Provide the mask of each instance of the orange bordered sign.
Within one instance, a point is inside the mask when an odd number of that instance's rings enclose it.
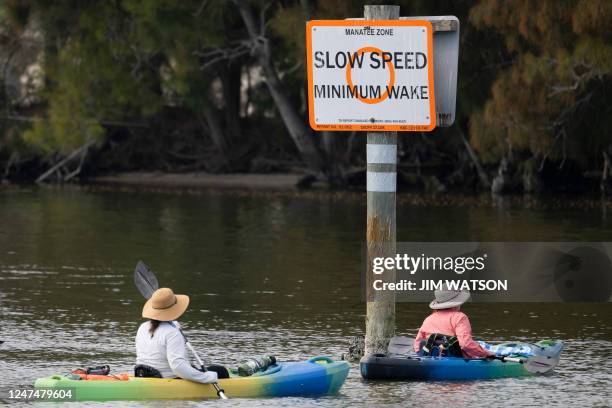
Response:
[[[428,21],[422,20],[313,20],[306,24],[307,51],[309,120],[311,128],[320,131],[432,131],[436,125],[434,82],[432,24]]]

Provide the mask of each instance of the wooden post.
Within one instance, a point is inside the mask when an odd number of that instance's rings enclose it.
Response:
[[[371,288],[374,276],[371,269],[373,257],[395,257],[396,241],[396,192],[397,160],[397,132],[368,132],[367,137],[367,255],[368,265],[366,283],[367,311],[366,320],[365,355],[380,353],[386,353],[389,341],[395,332],[395,295],[392,291],[376,292]],[[366,20],[380,20],[399,19],[400,7],[387,5],[364,5],[364,16]],[[386,282],[395,282],[395,269],[375,277]]]

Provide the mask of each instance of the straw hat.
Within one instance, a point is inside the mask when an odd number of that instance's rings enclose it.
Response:
[[[187,309],[189,302],[189,297],[185,295],[175,295],[171,289],[167,288],[160,288],[154,292],[151,298],[144,305],[142,313],[142,317],[161,321],[171,321],[176,319],[182,315]]]
[[[468,300],[470,296],[470,292],[466,291],[449,290],[447,285],[441,290],[435,290],[435,299],[428,305],[432,309],[444,309],[451,308],[459,306],[464,303]]]

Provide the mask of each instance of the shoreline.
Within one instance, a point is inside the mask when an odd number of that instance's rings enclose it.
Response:
[[[194,195],[228,194],[243,197],[303,198],[312,200],[357,201],[365,202],[366,195],[365,186],[352,189],[337,190],[329,189],[325,183],[317,182],[307,188],[301,188],[297,185],[306,175],[297,173],[279,173],[261,174],[241,173],[235,174],[136,172],[127,172],[82,179],[80,183],[60,184],[36,184],[0,183],[0,189],[14,187],[19,188],[38,187],[48,189],[73,189],[96,192],[110,192]],[[581,210],[598,210],[606,212],[612,207],[612,197],[606,196],[566,194],[562,193],[537,195],[521,194],[493,195],[488,192],[453,191],[441,193],[431,193],[420,191],[403,191],[399,189],[396,200],[398,205],[418,206],[496,208],[503,209],[518,208],[540,210],[568,209]]]
[[[219,174],[201,173],[197,172],[189,173],[136,172],[129,172],[112,175],[100,176],[84,180],[86,184],[99,185],[107,185],[157,187],[193,188],[212,189],[236,189],[259,190],[294,191],[298,190],[298,183],[305,175],[288,173],[276,174],[253,174],[249,173]]]

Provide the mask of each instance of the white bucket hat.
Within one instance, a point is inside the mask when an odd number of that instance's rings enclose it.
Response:
[[[436,309],[434,310],[451,308],[459,306],[466,302],[470,297],[470,291],[465,291],[449,290],[448,286],[444,285],[444,289],[439,290],[435,290],[435,298],[429,305],[430,309]]]

